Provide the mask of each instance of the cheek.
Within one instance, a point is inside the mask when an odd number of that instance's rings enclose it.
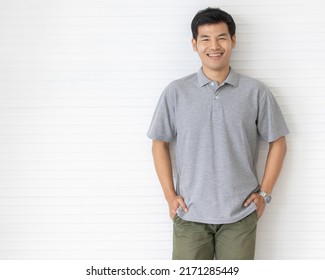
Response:
[[[205,58],[206,57],[206,53],[205,52],[201,50],[201,51],[198,52],[198,53],[201,58]]]
[[[206,52],[207,47],[203,46],[201,46],[197,48],[198,52],[202,54]]]

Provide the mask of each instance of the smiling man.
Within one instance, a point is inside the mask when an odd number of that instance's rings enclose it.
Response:
[[[155,111],[147,136],[153,140],[152,150],[156,171],[169,207],[169,214],[173,222],[173,259],[254,259],[257,221],[262,215],[266,206],[271,200],[271,194],[281,169],[286,152],[285,135],[289,132],[279,107],[270,90],[262,83],[252,78],[237,73],[230,66],[230,60],[233,49],[236,45],[235,22],[229,14],[219,8],[208,8],[197,13],[192,22],[192,44],[194,51],[198,53],[202,66],[198,72],[172,82],[163,91]],[[256,168],[260,137],[269,143],[269,150],[263,177],[260,184],[257,175]],[[174,184],[168,144],[176,140],[176,150],[177,176]]]

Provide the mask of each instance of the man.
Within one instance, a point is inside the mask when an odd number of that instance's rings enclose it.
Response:
[[[191,25],[193,37],[192,42],[194,51],[198,53],[202,66],[198,72],[173,82],[166,87],[157,105],[148,134],[153,141],[152,150],[156,171],[169,207],[169,214],[174,223],[173,238],[173,259],[254,259],[257,221],[262,215],[266,204],[270,202],[272,191],[282,166],[286,151],[285,135],[289,132],[280,109],[269,89],[259,81],[237,73],[229,66],[232,50],[236,45],[235,22],[229,14],[220,9],[208,8],[197,13]],[[269,143],[269,150],[263,178],[260,185],[257,176],[256,167],[259,145],[259,136]],[[176,141],[176,162],[177,168],[176,189],[173,179],[169,145],[171,141]]]

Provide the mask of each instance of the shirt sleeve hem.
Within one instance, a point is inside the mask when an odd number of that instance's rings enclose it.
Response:
[[[289,130],[285,130],[287,131],[284,131],[280,133],[273,135],[271,137],[267,137],[269,138],[265,140],[269,143],[270,143],[280,138],[281,137],[285,136],[289,134]]]
[[[159,135],[159,136],[148,133],[147,136],[149,138],[153,140],[164,141],[162,142],[167,142],[169,143],[174,141],[174,138],[170,137],[166,137]]]

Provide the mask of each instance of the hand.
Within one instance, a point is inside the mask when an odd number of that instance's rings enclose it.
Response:
[[[256,205],[257,210],[256,211],[259,219],[262,216],[265,209],[265,205],[264,200],[261,195],[257,193],[252,193],[249,198],[245,201],[244,205],[245,207],[249,206],[252,202]]]
[[[185,203],[184,202],[183,198],[180,196],[174,196],[173,198],[168,201],[169,211],[170,218],[173,220],[174,216],[175,217],[177,209],[178,209],[180,205],[181,207],[184,210],[182,211],[188,212],[188,209]]]

